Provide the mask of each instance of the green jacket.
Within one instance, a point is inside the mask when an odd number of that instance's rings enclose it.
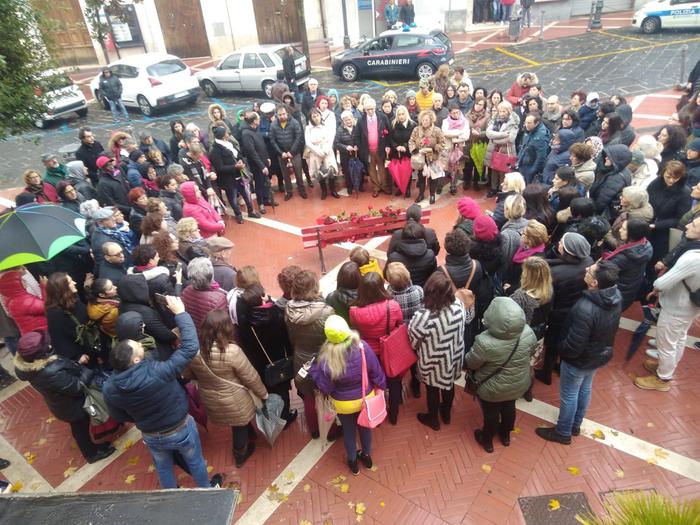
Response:
[[[476,336],[472,349],[466,354],[466,363],[468,368],[476,371],[475,376],[477,381],[482,381],[505,362],[519,338],[518,346],[514,354],[503,370],[499,372],[479,387],[478,395],[481,400],[492,402],[498,402],[519,399],[530,386],[530,359],[537,346],[536,336],[526,322],[524,313],[520,306],[508,297],[496,297],[484,314],[484,323],[488,329]]]

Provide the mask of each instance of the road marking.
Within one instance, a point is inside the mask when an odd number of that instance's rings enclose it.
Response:
[[[540,63],[520,55],[509,51],[501,47],[496,47],[495,50],[501,53],[511,57],[515,58],[533,66],[539,66]]]
[[[22,483],[22,492],[41,493],[52,492],[53,488],[43,476],[27,462],[25,458],[0,434],[0,449],[2,457],[10,461],[11,465],[2,471],[7,480],[12,483]]]
[[[627,36],[623,35],[620,35],[603,30],[598,30],[597,33],[611,37],[616,38],[627,40],[647,43],[651,43],[652,41],[645,39],[634,37]]]
[[[535,36],[539,37],[540,36],[548,30],[557,25],[557,21],[553,22],[543,27],[545,28],[539,30],[531,36],[535,37]]]
[[[646,94],[647,97],[656,98],[667,98],[676,99],[676,100],[680,98],[680,95],[667,94],[657,93]]]
[[[648,114],[638,113],[640,114],[635,113],[634,116],[635,119],[647,119],[651,120],[668,121],[670,117],[670,115],[658,115]]]
[[[283,498],[279,495],[288,496],[333,445],[326,440],[314,439],[309,442],[281,472],[272,483],[278,487],[274,498],[270,498],[267,489],[262,493],[235,524],[239,525],[258,525],[264,523],[282,503]]]
[[[633,112],[637,110],[638,108],[646,98],[646,95],[638,95],[640,96],[635,96],[634,98],[629,104]]]

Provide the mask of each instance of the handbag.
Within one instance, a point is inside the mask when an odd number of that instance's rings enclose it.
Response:
[[[472,259],[472,267],[468,278],[463,288],[456,288],[455,295],[461,302],[466,310],[470,310],[474,308],[475,300],[475,295],[469,288],[474,276],[477,262]],[[456,287],[456,286],[451,276],[445,268],[444,271]]]
[[[182,385],[185,391],[188,403],[188,412],[198,424],[202,425],[207,430],[208,417],[197,387],[194,383],[189,382]]]
[[[511,352],[505,362],[485,378],[479,382],[476,379],[474,370],[469,370],[466,375],[464,391],[474,396],[477,396],[478,389],[489,380],[501,372],[511,359],[519,345],[520,337],[519,337]]]
[[[507,152],[493,151],[491,158],[491,165],[490,167],[494,170],[504,173],[506,173],[514,171],[517,161],[517,156],[509,154],[509,146]]]
[[[108,409],[101,390],[95,385],[87,385],[80,383],[85,397],[83,405],[83,410],[87,413],[90,418],[90,423],[95,426],[103,424],[110,418],[109,410]]]
[[[419,152],[415,154],[411,155],[411,166],[413,170],[420,171],[424,169],[425,165],[425,156]]]
[[[402,323],[392,331],[390,328],[390,308],[389,301],[386,301],[387,308],[387,317],[385,335],[379,338],[380,354],[383,368],[387,377],[397,377],[403,375],[417,360],[416,354],[411,345],[406,324]]]
[[[383,422],[387,415],[386,406],[386,402],[383,390],[378,388],[374,388],[375,395],[369,398],[365,394],[368,383],[368,376],[364,345],[361,345],[359,349],[361,354],[362,366],[362,394],[361,409],[357,421],[358,425],[368,428],[374,428]]]
[[[264,370],[264,382],[266,386],[270,388],[290,380],[294,378],[294,372],[293,359],[287,356],[286,347],[284,349],[285,357],[273,362],[269,356],[256,333],[255,329],[251,325],[251,329],[258,343],[269,363],[266,366]]]
[[[445,173],[444,169],[442,165],[439,161],[435,161],[430,164],[430,178],[434,180],[440,178],[445,177]]]

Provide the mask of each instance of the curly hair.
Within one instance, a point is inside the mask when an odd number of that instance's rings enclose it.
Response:
[[[56,272],[49,275],[46,285],[46,292],[45,309],[56,308],[69,312],[73,311],[77,302],[77,297],[75,293],[71,291],[68,280],[69,278],[68,274],[64,272]]]
[[[291,298],[292,285],[295,277],[298,273],[302,271],[301,267],[295,265],[291,265],[283,268],[277,276],[277,280],[285,298]]]
[[[151,243],[156,249],[162,262],[177,262],[176,250],[174,248],[173,237],[168,231],[161,231],[154,234]]]

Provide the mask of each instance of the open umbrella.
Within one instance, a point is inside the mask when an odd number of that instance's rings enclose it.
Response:
[[[365,170],[364,165],[355,152],[354,156],[351,156],[348,161],[348,168],[349,176],[353,191],[358,192],[360,188],[362,181],[363,175]]]
[[[53,205],[27,204],[0,215],[0,271],[31,263],[49,260],[65,249],[85,238],[85,218],[69,209]]]
[[[392,178],[401,191],[402,194],[405,194],[412,175],[412,170],[410,158],[407,156],[403,156],[400,154],[399,158],[395,158],[390,161],[388,167],[389,172]]]

